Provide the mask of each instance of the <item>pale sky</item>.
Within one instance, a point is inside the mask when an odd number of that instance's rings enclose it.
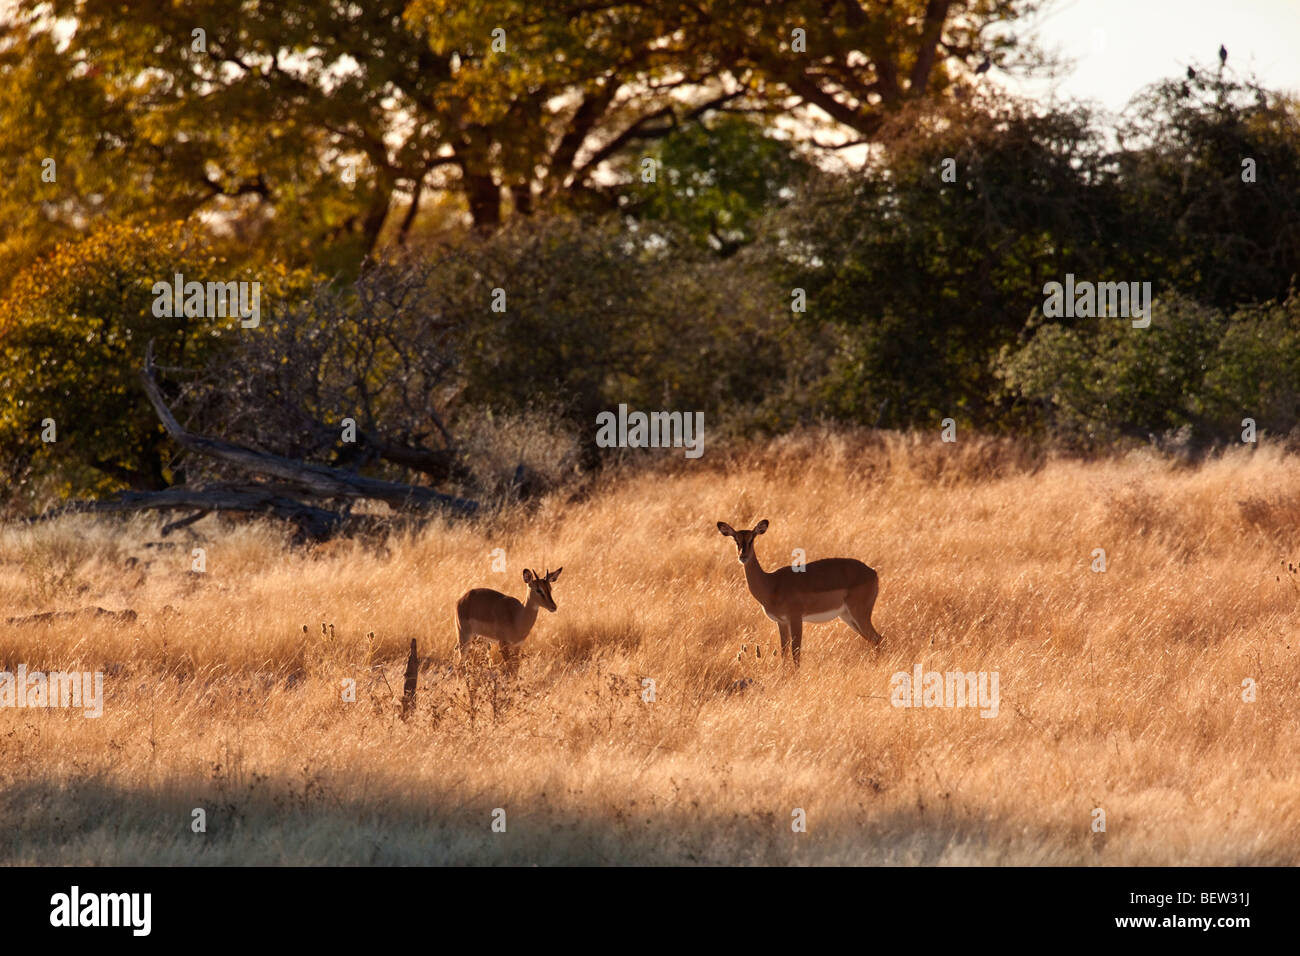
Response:
[[[1242,76],[1254,72],[1266,87],[1300,93],[1300,0],[1055,0],[1033,21],[1040,45],[1075,61],[1056,82],[1008,83],[1014,90],[1039,97],[1054,89],[1063,97],[1095,100],[1108,110],[1117,112],[1144,86],[1161,78],[1184,75],[1187,65],[1198,64],[1217,68],[1220,43],[1228,48],[1228,70]],[[1019,35],[1023,24],[1014,29]]]

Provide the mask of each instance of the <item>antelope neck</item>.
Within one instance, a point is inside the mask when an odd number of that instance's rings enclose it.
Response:
[[[537,597],[535,592],[530,588],[527,600],[524,604],[521,614],[521,622],[527,623],[529,630],[537,618],[540,606],[537,602]]]
[[[756,550],[752,550],[750,561],[744,562],[744,569],[748,587],[752,595],[763,604],[767,603],[765,599],[770,596],[770,576],[762,568],[757,557]]]

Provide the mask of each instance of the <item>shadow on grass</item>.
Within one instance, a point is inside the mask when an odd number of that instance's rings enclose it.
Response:
[[[1101,863],[1105,854],[1085,833],[1063,834],[1059,828],[989,818],[976,808],[951,804],[883,813],[872,813],[869,797],[853,808],[809,808],[807,833],[792,833],[790,809],[698,809],[681,803],[656,809],[601,804],[589,807],[572,797],[560,802],[541,794],[521,804],[506,804],[506,833],[492,832],[494,801],[482,794],[462,800],[448,792],[419,796],[394,791],[360,799],[344,798],[326,784],[258,779],[236,791],[205,781],[150,790],[125,789],[96,780],[21,782],[0,794],[0,864],[215,865],[880,865]],[[205,810],[206,833],[193,833],[194,809]]]

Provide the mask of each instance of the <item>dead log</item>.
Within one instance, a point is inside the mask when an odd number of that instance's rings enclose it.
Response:
[[[40,522],[71,513],[109,513],[142,510],[185,510],[193,513],[163,526],[162,535],[192,524],[211,512],[266,513],[297,526],[297,542],[328,540],[349,521],[346,505],[340,512],[303,499],[377,499],[393,508],[420,513],[439,507],[463,517],[473,514],[479,506],[477,502],[437,492],[430,488],[372,478],[338,468],[298,460],[186,431],[171,412],[155,379],[152,346],[150,342],[140,374],[144,391],[167,433],[177,444],[193,453],[213,457],[239,469],[270,480],[213,483],[195,487],[180,485],[158,491],[124,491],[106,500],[76,501],[31,518],[27,522]],[[399,460],[403,450],[389,445],[383,449]],[[434,458],[422,462],[429,468],[435,467]],[[418,468],[416,459],[407,457],[407,463]]]
[[[358,428],[356,435],[356,442],[337,453],[336,464],[351,468],[354,463],[381,460],[424,474],[433,483],[466,478],[470,473],[451,449],[430,449],[390,442],[373,432]],[[331,443],[337,439],[339,429],[317,422],[312,423],[312,434],[320,437],[322,442]]]
[[[178,445],[197,454],[213,457],[251,473],[264,475],[290,483],[310,495],[326,498],[376,499],[396,508],[420,507],[424,508],[441,507],[460,515],[471,515],[478,509],[477,502],[441,493],[425,487],[372,478],[323,465],[301,461],[246,447],[223,440],[190,433],[180,425],[167,405],[153,376],[152,344],[147,350],[141,378],[146,395],[168,434]]]
[[[124,491],[109,499],[90,501],[76,501],[29,519],[30,522],[46,521],[66,514],[89,513],[114,513],[142,510],[196,510],[205,514],[212,511],[266,513],[295,525],[301,539],[325,540],[338,530],[345,518],[339,513],[302,502],[285,494],[283,489],[273,486],[223,484],[196,488],[177,486],[159,491]],[[167,525],[167,530],[189,523],[189,519]]]
[[[196,522],[212,512],[209,508],[197,511],[192,515],[168,523],[160,529],[160,536],[165,537],[171,532],[188,526]]]

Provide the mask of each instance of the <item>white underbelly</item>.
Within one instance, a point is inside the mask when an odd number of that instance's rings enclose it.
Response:
[[[822,623],[837,619],[846,612],[846,607],[842,605],[834,609],[826,611],[806,614],[802,615],[802,621],[810,623]],[[764,609],[766,616],[771,620],[778,623],[782,623],[784,619]]]
[[[805,622],[816,623],[820,623],[834,620],[844,613],[845,608],[841,606],[832,610],[811,614],[807,614],[802,617]]]

